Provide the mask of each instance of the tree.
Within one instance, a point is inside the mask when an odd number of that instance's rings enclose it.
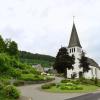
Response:
[[[85,57],[85,53],[83,52],[81,56],[81,59],[79,59],[80,63],[80,68],[83,68],[83,73],[88,72],[90,69],[88,61],[88,59],[89,58]]]
[[[0,56],[0,74],[6,74],[9,69],[10,65],[10,60],[9,55],[8,57],[5,53],[1,53]]]
[[[0,53],[5,52],[5,50],[6,46],[4,41],[2,37],[0,35]]]
[[[7,51],[9,55],[18,57],[18,47],[16,42],[14,41],[7,41],[9,42],[7,47]]]
[[[74,60],[75,60],[74,55],[70,56],[69,55],[66,48],[65,47],[61,47],[59,50],[59,51],[56,57],[54,65],[54,69],[56,69],[58,73],[64,73],[64,77],[67,78],[67,70],[69,69],[73,69],[74,68],[73,65],[75,63]]]

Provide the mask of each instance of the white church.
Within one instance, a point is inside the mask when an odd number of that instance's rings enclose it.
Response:
[[[73,21],[73,25],[70,39],[69,44],[67,48],[67,49],[69,53],[69,55],[74,55],[75,56],[75,60],[74,69],[72,70],[68,70],[67,75],[68,78],[72,78],[70,77],[75,73],[76,74],[76,78],[78,78],[82,76],[88,79],[92,78],[96,78],[100,79],[100,67],[99,66],[93,59],[89,58],[88,57],[88,61],[90,68],[89,72],[87,72],[83,74],[82,72],[82,68],[79,68],[79,60],[81,57],[82,51],[83,53],[82,47],[80,43],[76,28],[74,23]]]

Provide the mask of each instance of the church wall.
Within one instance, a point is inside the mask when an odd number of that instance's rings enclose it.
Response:
[[[74,47],[68,48],[68,52],[70,56],[74,55],[75,56],[75,60],[74,69],[73,70],[69,70],[68,72],[68,76],[67,74],[68,78],[71,78],[71,74],[76,73],[77,75],[76,79],[77,78],[79,78],[79,72],[83,70],[79,68],[79,63],[80,65],[79,60],[81,57],[82,49],[81,48],[76,46],[77,47]]]
[[[100,69],[97,69],[97,78],[100,79]]]
[[[84,73],[84,77],[88,79],[90,79],[94,77],[94,79],[96,75],[95,74],[95,70],[92,65],[91,67],[90,65],[90,70],[89,71]]]
[[[88,79],[94,78],[96,78],[100,79],[100,69],[97,68],[93,66],[90,66],[91,70],[88,70],[90,71],[86,73],[85,72],[84,77]]]

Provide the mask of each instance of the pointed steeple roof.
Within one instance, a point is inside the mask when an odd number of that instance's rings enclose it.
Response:
[[[80,43],[79,39],[75,25],[74,21],[73,24],[71,35],[69,43],[68,48],[77,46],[82,48],[81,44]]]

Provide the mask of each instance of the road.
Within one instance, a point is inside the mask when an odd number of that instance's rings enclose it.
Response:
[[[66,99],[78,96],[85,94],[83,93],[84,94],[80,93],[82,94],[78,93],[52,93],[43,91],[40,89],[41,85],[42,84],[34,84],[36,85],[23,86],[19,87],[20,90],[22,94],[21,95],[23,96],[32,97],[32,100],[66,100]],[[57,77],[56,77],[56,80],[53,82],[58,82],[62,79]]]
[[[69,99],[64,99],[67,100],[100,100],[100,93],[91,93],[87,94],[80,96]]]

